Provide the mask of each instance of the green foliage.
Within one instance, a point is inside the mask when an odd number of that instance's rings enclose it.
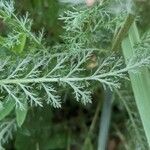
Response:
[[[62,37],[65,42],[64,47],[65,50],[69,50],[69,52],[77,53],[77,51],[80,52],[89,49],[99,50],[99,49],[103,50],[104,48],[107,49],[111,47],[112,38],[113,38],[114,31],[118,25],[122,22],[125,16],[125,12],[123,9],[122,13],[116,15],[116,14],[112,13],[111,9],[113,9],[113,5],[109,2],[107,4],[107,2],[103,5],[96,5],[95,7],[91,8],[90,9],[85,6],[82,5],[78,7],[74,7],[70,10],[66,11],[62,16],[61,14],[60,20],[64,20],[65,24],[64,28],[66,31]]]
[[[123,86],[125,87],[119,91],[117,90],[116,89],[116,94],[117,94],[120,101],[121,105],[123,105],[126,110],[129,117],[127,119],[125,125],[126,130],[121,132],[124,132],[125,138],[125,139],[127,142],[128,148],[129,150],[136,149],[137,147],[142,150],[147,150],[148,148],[149,150],[148,145],[144,130],[141,130],[143,127],[140,116],[138,112],[138,107],[137,109],[136,103],[134,99],[134,96],[132,92],[130,83],[125,83],[127,84]],[[123,150],[124,145],[120,145]],[[123,109],[122,111],[124,111]]]
[[[41,27],[45,29],[48,34],[47,40],[50,42],[57,42],[55,41],[59,40],[59,35],[61,31],[61,27],[58,22],[58,17],[60,9],[60,3],[56,0],[36,0],[15,0],[15,5],[18,11],[20,11],[23,15],[25,11],[26,12],[30,12],[30,17],[34,19],[33,26],[32,28],[36,31],[41,30]]]
[[[26,34],[22,33],[19,33],[14,35],[12,34],[8,37],[7,38],[1,37],[1,41],[2,47],[8,48],[12,51],[17,54],[21,54],[23,52],[26,41]]]
[[[1,33],[0,40],[0,92],[1,96],[0,103],[0,118],[2,119],[0,123],[0,144],[7,147],[6,142],[11,138],[13,133],[16,133],[15,146],[17,150],[22,150],[27,149],[36,150],[41,149],[45,150],[52,149],[64,149],[69,148],[73,140],[69,140],[71,137],[69,128],[66,132],[66,121],[58,125],[52,121],[54,116],[53,108],[60,108],[65,105],[67,98],[74,99],[78,102],[88,106],[88,103],[92,103],[92,96],[93,91],[97,86],[106,90],[108,87],[113,93],[114,89],[119,89],[122,83],[127,79],[129,79],[128,72],[132,72],[133,76],[139,75],[139,70],[150,65],[150,54],[148,50],[149,46],[149,35],[132,45],[134,53],[125,63],[121,52],[112,52],[112,45],[121,43],[125,34],[118,40],[112,40],[118,31],[128,14],[131,10],[125,6],[129,1],[117,1],[108,0],[103,3],[96,3],[95,6],[89,8],[82,4],[75,7],[71,7],[67,4],[66,10],[60,15],[59,22],[57,18],[59,2],[51,0],[50,1],[32,0],[31,3],[24,1],[22,5],[26,4],[33,17],[34,21],[31,20],[28,13],[22,16],[16,15],[17,13],[14,8],[14,2],[1,0],[0,3],[0,17],[6,29]],[[60,40],[49,40],[49,35],[58,29],[57,22],[63,25],[64,32],[60,37],[53,35]],[[91,134],[86,140],[83,149],[94,149]],[[40,25],[46,26],[46,35],[44,35],[44,30],[37,32]],[[21,6],[16,4],[18,8],[22,10]],[[49,33],[49,28],[51,28],[51,32]],[[12,111],[15,107],[15,113]],[[120,48],[118,46],[114,50]],[[6,116],[11,119],[5,118]],[[35,33],[32,32],[34,29]],[[58,34],[57,30],[55,33]],[[52,18],[50,22],[48,21]]]
[[[0,149],[4,150],[3,149],[3,144],[6,144],[10,138],[12,138],[14,130],[15,132],[16,130],[16,126],[15,119],[11,119],[13,120],[3,120],[3,122],[0,122]]]
[[[9,116],[9,114],[13,109],[15,106],[15,100],[14,102],[11,98],[11,100],[5,100],[2,104],[2,108],[0,110],[0,120],[4,119],[8,114]]]
[[[26,120],[22,127],[22,130],[20,127],[19,132],[17,132],[15,144],[16,145],[15,148],[19,150],[21,149],[24,150],[28,149],[30,150],[37,149],[37,148],[45,150],[50,149],[65,149],[65,148],[67,144],[67,132],[65,132],[65,125],[63,124],[55,124],[55,126],[53,126],[52,119],[52,110],[48,107],[46,105],[44,110],[41,110],[37,108],[30,111],[29,110],[29,115],[28,115]],[[44,134],[44,139],[43,137]]]
[[[14,51],[16,53],[22,53],[23,50],[26,42],[26,34],[22,33],[21,32],[18,36],[18,42],[16,42],[16,44],[13,48],[12,46],[12,51]]]

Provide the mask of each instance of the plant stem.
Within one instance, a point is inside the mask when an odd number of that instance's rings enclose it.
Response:
[[[135,16],[132,14],[128,14],[128,16],[127,16],[125,21],[121,28],[116,36],[116,37],[113,43],[111,51],[112,50],[113,51],[117,51],[119,47],[120,47],[122,42],[124,38],[128,32],[131,26],[135,19]]]
[[[106,146],[108,138],[109,129],[111,117],[112,103],[112,95],[113,95],[112,91],[109,90],[111,89],[107,89],[105,93],[105,97],[103,107],[100,121],[100,125],[99,129],[100,129],[99,133],[98,142],[98,150],[106,150]]]
[[[94,75],[86,77],[62,77],[58,78],[60,77],[53,78],[45,77],[37,78],[39,77],[35,78],[25,78],[11,79],[7,78],[5,79],[1,79],[0,81],[0,85],[7,84],[11,84],[32,83],[38,83],[55,82],[66,82],[83,81],[95,81],[97,80],[102,82],[103,83],[105,82],[105,78],[110,77],[122,77],[121,74],[123,74],[127,72],[135,69],[136,68],[137,68],[143,64],[145,60],[142,60],[132,65],[128,65],[124,68],[119,70],[109,71],[105,73]],[[147,57],[146,60],[149,60],[149,57]]]
[[[96,110],[91,124],[86,138],[84,143],[86,143],[86,141],[88,138],[89,137],[92,135],[94,128],[96,124],[96,120],[97,121],[100,110],[100,109],[101,104],[99,100],[97,107],[96,106]]]

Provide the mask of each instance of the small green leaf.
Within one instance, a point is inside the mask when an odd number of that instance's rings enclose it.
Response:
[[[3,106],[2,110],[1,108],[0,111],[0,120],[4,119],[7,115],[9,115],[11,111],[12,111],[15,105],[15,101],[11,100],[6,101],[8,100],[4,101]]]
[[[24,33],[20,33],[19,38],[19,44],[15,44],[17,45],[13,46],[12,51],[16,53],[21,53],[23,50],[25,46],[26,40],[26,34]]]
[[[16,116],[17,122],[19,127],[21,127],[25,120],[27,114],[28,108],[27,100],[25,98],[21,100],[23,101],[22,102],[24,105],[24,109],[16,108]]]

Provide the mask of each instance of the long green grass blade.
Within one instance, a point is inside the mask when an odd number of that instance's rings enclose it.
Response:
[[[100,123],[100,127],[99,127],[100,129],[98,137],[98,150],[106,150],[108,140],[109,132],[111,118],[112,106],[112,102],[113,98],[112,91],[109,89],[107,89],[105,94],[105,98],[102,111]]]
[[[129,72],[130,77],[136,103],[139,111],[142,122],[145,132],[149,145],[150,147],[150,74],[148,70],[148,68],[144,68],[144,67],[138,71],[140,71],[140,73],[136,74]],[[134,45],[140,41],[140,37],[138,31],[138,30],[135,23],[134,22],[129,31],[128,37],[124,39],[124,40],[122,43],[122,47],[124,55],[126,62],[135,52]]]

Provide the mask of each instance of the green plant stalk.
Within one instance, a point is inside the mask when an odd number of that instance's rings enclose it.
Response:
[[[98,140],[98,150],[106,150],[106,147],[108,139],[109,130],[111,117],[112,107],[112,103],[113,95],[112,91],[109,90],[111,89],[107,89],[105,93],[105,97],[103,107],[100,121],[100,125],[99,129],[100,129]]]
[[[129,15],[127,16],[125,22],[124,23],[118,32],[116,36],[112,45],[112,49],[110,50],[114,51],[117,51],[118,49],[121,45],[121,43],[128,32],[135,18],[135,15],[131,14],[127,14]]]
[[[91,137],[93,132],[96,125],[96,123],[98,119],[101,106],[101,102],[99,101],[97,105],[95,113],[93,117],[92,122],[90,126],[89,130],[85,139],[84,142],[82,150],[84,150],[86,146],[86,145]]]
[[[38,83],[55,82],[60,82],[71,81],[69,82],[78,81],[96,81],[96,78],[99,78],[99,81],[104,82],[104,78],[109,77],[118,76],[116,75],[122,73],[122,74],[127,72],[131,70],[131,71],[134,70],[134,69],[139,67],[142,63],[143,62],[139,62],[130,66],[126,66],[126,67],[119,70],[117,70],[110,72],[103,73],[99,75],[95,75],[94,77],[94,75],[86,77],[59,77],[61,78],[57,77],[50,78],[48,77],[44,77],[38,78],[40,77],[34,78],[29,78],[31,79],[26,78],[10,79],[4,79],[0,80],[0,85],[13,84],[30,83]]]
[[[129,71],[129,75],[131,80],[132,87],[133,89],[134,95],[139,112],[142,122],[145,132],[148,141],[149,147],[150,145],[150,108],[149,110],[150,104],[150,91],[149,93],[150,87],[150,73],[149,73],[147,68],[144,67],[144,68],[139,69],[140,73],[136,74]],[[134,45],[139,42],[140,42],[140,39],[137,27],[135,23],[136,22],[134,22],[131,27],[127,39],[126,37],[122,43],[122,47],[124,55],[126,61],[126,63],[131,56],[135,53]]]

